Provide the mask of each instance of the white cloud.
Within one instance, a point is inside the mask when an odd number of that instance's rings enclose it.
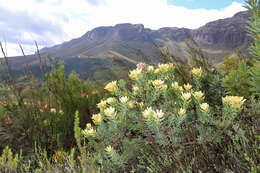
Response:
[[[0,16],[0,26],[6,26],[4,35],[0,35],[0,40],[4,38],[8,41],[7,47],[9,52],[9,56],[20,55],[19,47],[16,49],[15,43],[20,43],[24,44],[26,48],[26,53],[32,53],[34,49],[33,40],[38,40],[40,47],[49,46],[67,41],[75,37],[79,37],[89,30],[99,26],[111,26],[120,23],[143,23],[147,28],[156,29],[163,27],[184,27],[193,29],[201,26],[211,21],[232,16],[239,11],[245,10],[240,3],[234,2],[229,6],[221,10],[189,9],[167,4],[167,0],[72,0],[22,0],[0,0],[0,8],[5,9],[6,15],[11,17],[5,19],[2,12]],[[18,16],[14,14],[19,14]]]
[[[147,27],[155,29],[168,26],[173,27],[186,27],[192,29],[197,28],[205,24],[210,21],[233,16],[237,12],[245,10],[240,3],[234,2],[229,6],[223,9],[219,10],[193,9],[188,9],[183,7],[168,5],[166,0],[137,0],[125,1],[107,0],[107,6],[98,7],[91,15],[85,18],[90,22],[90,26],[111,25],[127,22],[134,23],[143,23]]]

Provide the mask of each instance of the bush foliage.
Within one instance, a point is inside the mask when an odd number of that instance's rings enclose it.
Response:
[[[46,73],[41,66],[43,80],[38,81],[27,68],[28,73],[23,83],[16,83],[13,78],[1,83],[0,88],[0,152],[0,172],[65,172],[69,173],[82,172],[201,172],[260,172],[260,126],[260,61],[259,57],[260,29],[260,9],[258,0],[249,0],[245,3],[251,15],[248,28],[253,43],[249,49],[250,58],[224,59],[222,68],[217,68],[213,66],[196,46],[194,42],[187,43],[190,55],[190,66],[174,60],[174,58],[166,56],[163,64],[153,65],[139,63],[136,68],[130,71],[127,79],[108,82],[104,87],[91,81],[84,81],[74,72],[66,77],[63,63],[56,69]]]

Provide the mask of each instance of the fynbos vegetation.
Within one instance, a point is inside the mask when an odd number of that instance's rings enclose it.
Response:
[[[35,78],[27,63],[26,69],[27,73],[23,83],[15,81],[6,56],[4,60],[9,80],[1,82],[0,89],[0,171],[9,173],[32,172],[65,172],[69,173],[88,172],[152,172],[199,172],[250,172],[255,173],[260,172],[260,60],[260,0],[250,0],[245,3],[251,15],[249,22],[248,30],[253,42],[249,49],[250,57],[241,57],[233,59],[225,58],[220,66],[215,67],[201,54],[201,50],[190,46],[190,58],[189,65],[177,61],[172,57],[165,53],[163,62],[153,66],[148,63],[138,63],[136,68],[129,71],[127,79],[115,80],[102,85],[91,81],[84,81],[74,72],[66,76],[63,62],[58,68],[48,72],[40,56],[42,79]]]

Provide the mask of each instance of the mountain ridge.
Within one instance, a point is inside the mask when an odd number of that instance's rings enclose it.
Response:
[[[164,27],[157,30],[153,30],[149,28],[145,28],[143,24],[136,24],[124,23],[113,26],[103,26],[95,28],[93,30],[86,32],[82,37],[48,48],[41,49],[41,53],[56,56],[79,56],[85,53],[87,57],[98,57],[93,53],[93,48],[97,48],[98,51],[100,46],[105,49],[114,49],[113,43],[118,47],[126,42],[143,42],[151,42],[151,47],[155,46],[160,48],[165,47],[170,48],[172,54],[177,53],[178,56],[183,58],[183,51],[181,46],[177,44],[183,42],[186,40],[192,38],[203,48],[217,48],[230,50],[236,48],[241,48],[244,52],[250,40],[248,36],[247,38],[245,27],[246,27],[246,21],[249,16],[247,10],[236,14],[232,17],[218,20],[210,22],[201,27],[194,29],[171,27]],[[62,49],[72,49],[79,47],[76,51],[67,52]],[[156,58],[152,57],[150,58],[153,60]],[[111,46],[109,42],[113,42]],[[176,52],[178,49],[180,53]],[[58,52],[64,52],[59,54]]]
[[[247,48],[250,42],[250,38],[248,37],[246,28],[249,15],[249,11],[242,11],[229,18],[221,19],[210,22],[196,29],[181,28],[173,27],[164,27],[157,30],[154,30],[147,28],[142,24],[138,24],[124,23],[113,26],[103,26],[95,28],[87,32],[82,36],[52,47],[40,49],[41,57],[50,57],[56,59],[63,60],[68,69],[81,73],[91,73],[86,76],[95,76],[95,72],[105,71],[113,69],[119,69],[123,62],[124,66],[132,67],[135,62],[140,62],[157,63],[161,61],[161,51],[167,49],[171,55],[177,57],[184,62],[188,62],[189,56],[187,50],[186,41],[191,39],[195,41],[208,57],[214,62],[218,62],[224,57],[232,53],[235,48],[246,54],[247,52]],[[27,57],[31,64],[37,65],[38,61],[35,55]],[[23,63],[23,62],[21,57],[19,62],[18,59],[14,66],[20,66],[16,64]]]

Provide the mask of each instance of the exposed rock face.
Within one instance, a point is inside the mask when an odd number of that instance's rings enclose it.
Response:
[[[205,46],[218,45],[220,49],[221,48],[228,48],[233,49],[248,43],[249,41],[246,30],[247,22],[246,22],[249,16],[248,12],[240,12],[230,18],[222,19],[212,22],[209,23],[203,26],[198,29],[192,31],[192,36],[196,42],[198,42],[200,45]]]
[[[164,28],[162,28],[157,31],[158,35],[162,36],[160,37],[165,37],[166,39],[166,37],[171,40],[174,40],[178,42],[184,41],[191,36],[191,32],[192,30],[185,28],[180,28],[172,27],[174,28],[166,27]]]
[[[143,35],[145,30],[144,27],[144,25],[140,24],[135,24],[135,25],[128,23],[124,23],[126,24],[118,24],[113,27],[100,27],[96,28],[91,31],[87,32],[83,37],[83,38],[93,40],[93,41],[108,40],[108,39],[120,41],[127,41],[137,39]]]
[[[100,27],[96,28],[91,31],[86,33],[87,34],[83,36],[84,39],[97,40],[102,40],[106,38],[109,34],[110,33],[112,32],[113,27]]]

